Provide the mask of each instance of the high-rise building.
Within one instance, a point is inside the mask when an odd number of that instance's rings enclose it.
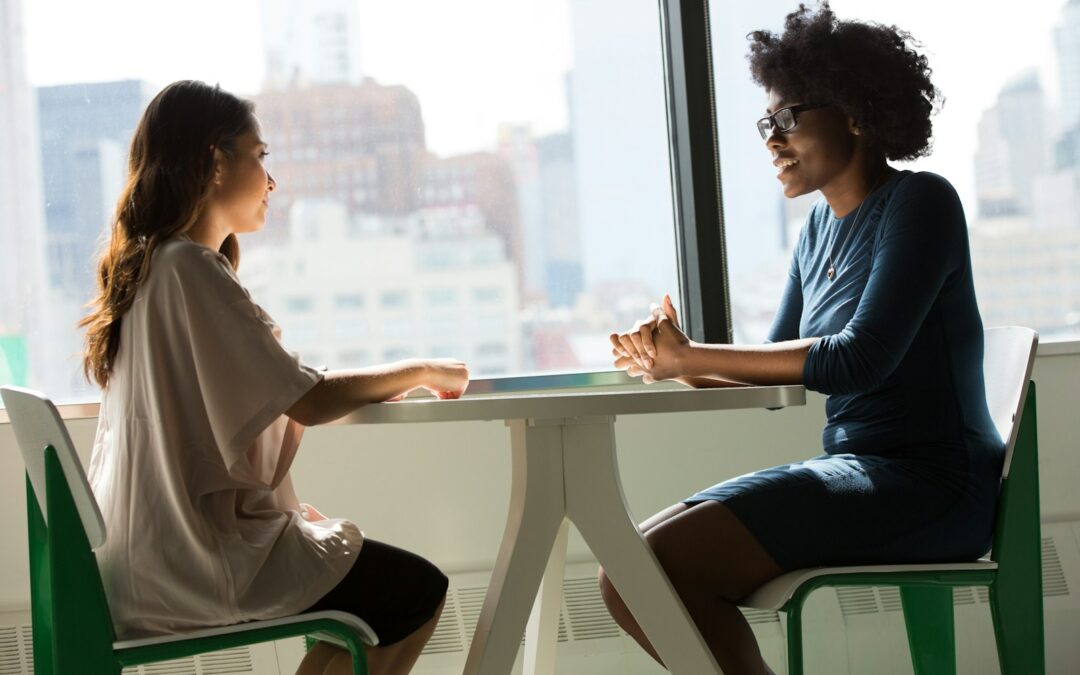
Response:
[[[478,152],[444,158],[433,157],[427,149],[419,99],[405,86],[384,86],[367,77],[361,85],[323,85],[266,92],[254,97],[263,132],[270,146],[269,168],[279,185],[271,197],[266,232],[258,237],[264,240],[281,240],[286,237],[292,204],[300,200],[331,200],[344,205],[348,218],[377,215],[388,221],[421,209],[477,206],[487,228],[501,238],[508,256],[520,267],[523,252],[519,204],[511,165],[494,152]]]
[[[497,153],[508,165],[512,172],[519,203],[522,235],[522,268],[523,288],[526,304],[543,293],[545,282],[545,238],[542,219],[543,199],[541,192],[536,138],[528,124],[503,124],[498,127],[497,140]]]
[[[260,14],[265,62],[265,88],[275,90],[298,86],[328,84],[346,84],[359,85],[363,78],[360,55],[358,0],[261,0]]]
[[[421,191],[421,205],[426,208],[447,209],[459,209],[474,206],[480,210],[487,230],[497,235],[504,246],[506,255],[518,269],[518,287],[523,285],[523,272],[525,268],[525,243],[521,220],[521,208],[514,173],[509,163],[500,155],[490,152],[474,152],[442,158],[429,157],[425,167],[423,185]]]
[[[293,205],[287,242],[273,242],[246,253],[240,271],[244,283],[281,326],[283,342],[313,365],[356,367],[406,358],[454,357],[466,360],[475,374],[511,373],[521,368],[521,336],[517,321],[518,306],[517,269],[506,257],[502,241],[488,229],[478,208],[425,208],[403,216],[349,216],[344,205],[333,200],[299,200]]]
[[[79,304],[89,300],[94,288],[93,261],[103,233],[108,227],[126,175],[127,152],[134,130],[151,95],[150,86],[140,81],[122,81],[63,85],[39,88],[37,94],[46,219],[48,269],[51,286]]]
[[[1032,213],[1034,207],[1033,194],[1033,183],[1036,177],[1047,171],[1050,165],[1046,129],[1046,114],[1042,88],[1036,71],[1028,71],[1010,81],[1001,91],[994,107],[984,112],[978,128],[979,144],[975,159],[976,187],[979,214],[986,217]]]
[[[548,134],[536,140],[541,212],[542,247],[544,261],[543,274],[543,288],[552,306],[571,306],[582,291],[584,286],[581,237],[578,213],[577,172],[574,160],[574,143],[570,132]]]
[[[0,148],[0,370],[15,383],[26,384],[32,380],[41,387],[42,379],[30,366],[47,361],[40,340],[45,320],[43,246],[44,236],[36,116],[32,90],[27,79],[24,46],[25,34],[21,0],[0,3]]]
[[[402,215],[418,208],[427,153],[420,104],[414,93],[402,86],[383,86],[369,78],[360,85],[325,85],[265,92],[254,97],[264,136],[270,147],[269,167],[279,185],[271,198],[268,219],[268,237],[279,237],[285,232],[290,208],[295,201],[302,199],[332,199],[344,205],[350,218],[362,214]]]
[[[654,296],[677,287],[669,145],[662,45],[656,6],[610,0],[571,3],[574,71],[570,83],[569,105],[578,182],[578,210],[582,243],[584,276],[588,287],[611,280],[645,279]]]

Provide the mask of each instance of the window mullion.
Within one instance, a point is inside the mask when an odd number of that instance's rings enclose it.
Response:
[[[708,0],[660,0],[660,8],[667,97],[670,157],[673,186],[677,258],[684,329],[693,340],[727,344],[733,341],[720,178],[720,171]]]

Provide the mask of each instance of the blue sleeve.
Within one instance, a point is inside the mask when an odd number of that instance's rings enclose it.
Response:
[[[901,183],[886,210],[866,287],[852,318],[838,334],[823,337],[810,348],[804,367],[804,383],[808,388],[828,394],[852,394],[874,389],[890,376],[904,357],[957,262],[967,232],[962,207],[954,188],[944,179],[933,174],[922,173],[912,175]]]
[[[786,284],[778,309],[765,341],[771,343],[797,339],[799,335],[803,303],[801,276],[799,264],[799,246],[793,253]]]

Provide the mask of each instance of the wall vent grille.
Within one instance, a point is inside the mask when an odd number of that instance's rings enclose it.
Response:
[[[197,659],[200,675],[231,675],[237,673],[245,673],[253,671],[252,655],[249,647],[239,647],[201,655]]]
[[[423,650],[422,654],[437,654],[463,652],[461,620],[455,593],[448,593],[446,599],[441,617],[431,638]]]
[[[144,665],[133,671],[145,675],[198,675],[194,656],[187,658]]]
[[[23,659],[23,652],[21,648],[19,631],[17,626],[0,627],[0,675],[22,675],[24,666]]]
[[[879,609],[874,587],[836,587],[836,592],[842,613],[844,617],[878,613]]]
[[[33,654],[32,629],[30,625],[21,625],[19,629],[21,637],[23,652],[24,667],[27,675],[34,675]]]
[[[596,578],[587,577],[583,578],[569,579],[564,582],[564,595],[566,611],[569,616],[571,630],[574,640],[586,640],[619,637],[622,631],[611,617],[603,601]]]
[[[745,608],[740,608],[744,616],[750,625],[779,624],[779,615],[776,611]]]
[[[1043,593],[1044,597],[1063,596],[1070,594],[1065,574],[1054,541],[1052,537],[1043,537],[1042,542],[1042,561]]]
[[[902,603],[900,593],[898,587],[876,587],[883,612],[895,612],[902,611]]]

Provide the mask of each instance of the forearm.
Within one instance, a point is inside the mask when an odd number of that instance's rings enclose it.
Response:
[[[366,404],[380,402],[402,395],[423,384],[425,368],[422,362],[414,360],[405,360],[361,369],[335,370],[326,373],[323,380],[317,384],[286,412],[289,416],[307,426],[321,424],[335,420]]]
[[[727,345],[690,343],[681,358],[680,369],[683,379],[697,381],[700,377],[737,384],[762,385],[802,384],[803,370],[808,350],[819,338],[804,339],[761,345]]]

